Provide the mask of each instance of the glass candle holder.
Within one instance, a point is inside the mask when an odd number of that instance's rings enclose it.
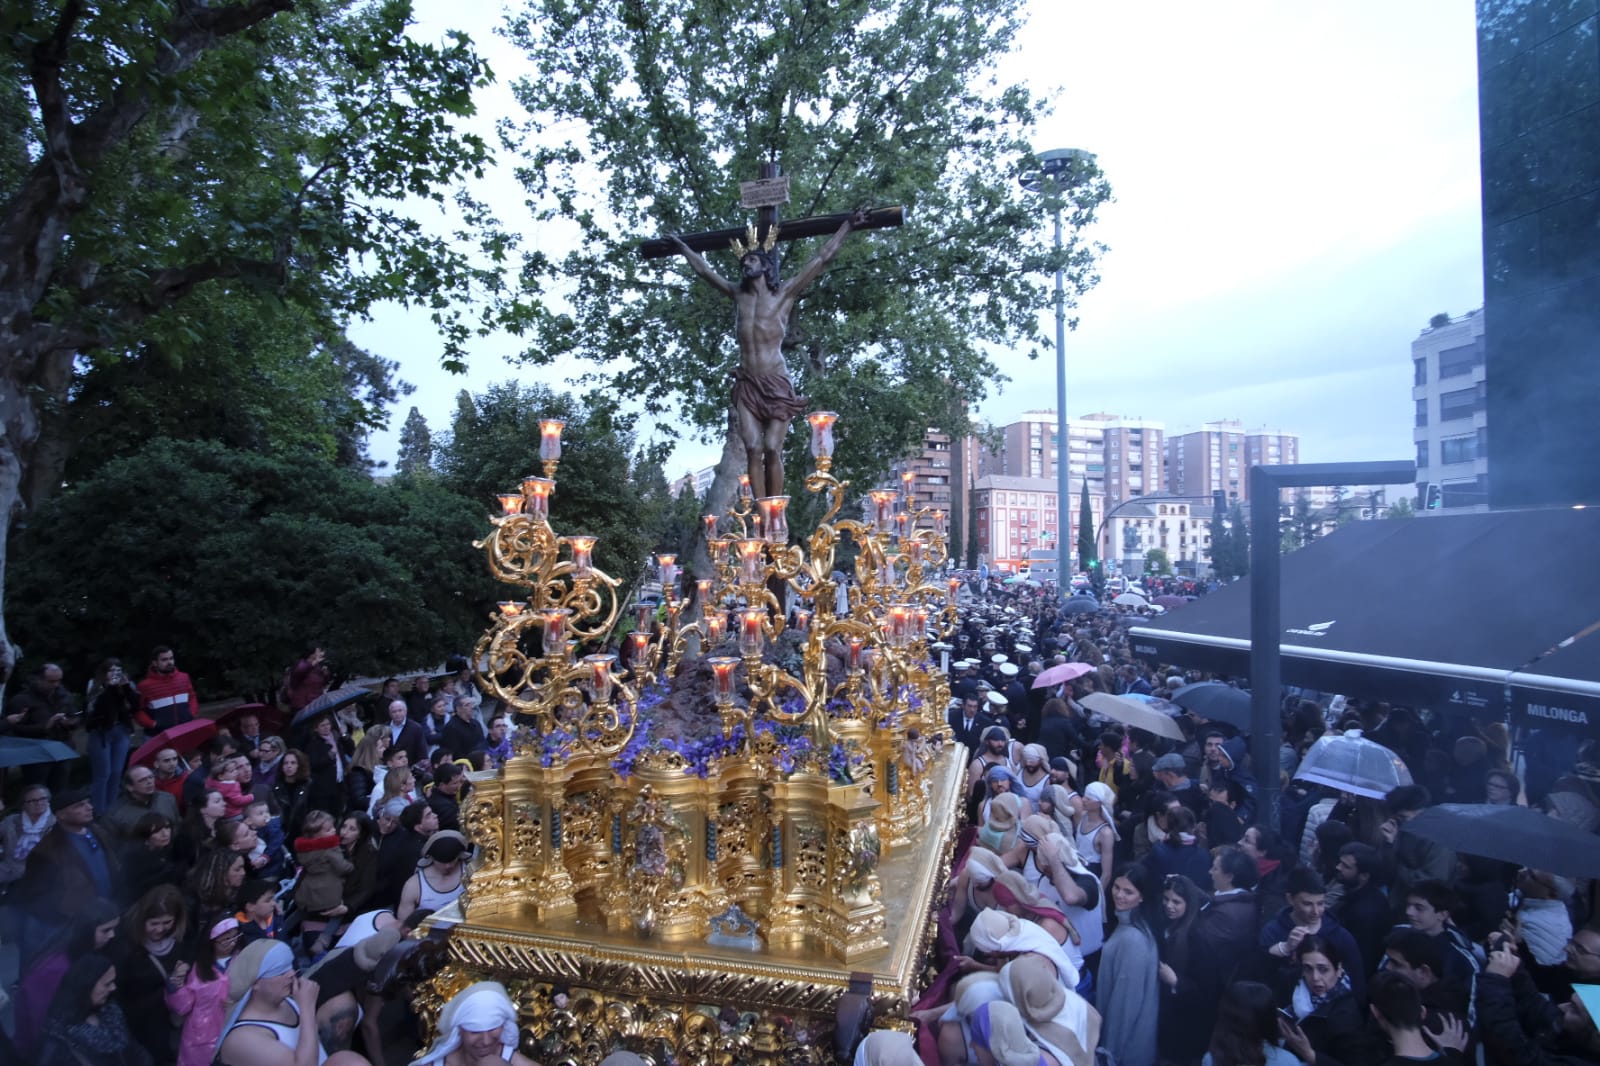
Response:
[[[887,610],[887,640],[892,648],[904,648],[909,641],[912,616],[912,610],[909,604],[901,603],[890,605]]]
[[[614,685],[612,670],[616,657],[610,654],[592,654],[584,657],[582,661],[588,671],[584,679],[584,686],[593,703],[604,704],[610,701]]]
[[[788,529],[786,515],[786,510],[789,500],[787,495],[761,498],[757,503],[762,521],[762,531],[767,542],[777,545],[786,545],[788,540]]]
[[[719,608],[714,607],[704,613],[703,622],[707,646],[713,648],[721,644],[726,637],[727,613]]]
[[[946,600],[948,604],[953,606],[957,603],[961,580],[955,577],[949,577],[946,583]]]
[[[799,634],[804,635],[808,633],[812,615],[810,611],[800,609],[795,612],[794,630]]]
[[[653,631],[655,604],[648,602],[642,601],[634,604],[633,609],[635,616],[636,630],[649,634]]]
[[[496,497],[501,507],[503,515],[509,516],[522,513],[524,506],[524,500],[522,495],[518,493],[500,494]]]
[[[897,537],[905,538],[910,528],[911,515],[907,511],[902,511],[894,514],[894,532]]]
[[[735,671],[741,662],[740,658],[728,656],[714,656],[706,660],[713,670],[715,700],[719,706],[727,706],[732,704],[735,693]]]
[[[907,537],[904,542],[905,551],[910,565],[915,566],[921,566],[925,546],[924,542],[916,537]]]
[[[568,620],[572,612],[570,608],[547,608],[540,613],[543,624],[543,650],[546,657],[563,656],[567,653],[568,627]]]
[[[650,638],[647,633],[636,630],[629,634],[624,646],[626,653],[626,662],[630,668],[642,667],[647,661]]]
[[[740,570],[740,581],[744,584],[762,584],[765,580],[765,562],[763,553],[765,541],[753,538],[739,539],[735,544]]]
[[[899,583],[898,563],[901,557],[900,553],[885,553],[884,561],[879,574],[879,582],[885,589],[896,588]]]
[[[726,560],[728,551],[733,541],[729,538],[708,538],[707,542],[710,559],[713,566],[719,565]]]
[[[553,479],[538,477],[528,477],[523,480],[522,487],[525,500],[524,512],[537,520],[548,521],[548,501],[553,492],[555,483]]]
[[[838,417],[836,413],[829,411],[815,411],[806,417],[811,430],[810,449],[814,459],[831,459],[834,449],[833,427]]]
[[[912,614],[912,621],[911,640],[921,639],[926,635],[930,614],[928,608],[920,604],[913,607]]]
[[[713,586],[711,579],[700,579],[696,581],[697,597],[698,602],[703,608],[709,604],[712,598]]]
[[[678,627],[681,608],[680,603],[676,600],[669,600],[667,604],[667,618],[666,620],[668,633],[676,633]]]
[[[910,508],[914,497],[914,491],[915,473],[909,470],[905,470],[899,475],[908,509]]]
[[[870,492],[869,496],[872,506],[872,523],[875,529],[882,532],[887,532],[892,529],[895,503],[895,495],[894,491],[881,489]]]
[[[749,607],[738,610],[738,641],[741,654],[748,657],[760,656],[764,648],[766,615],[766,608]]]
[[[719,516],[715,514],[706,514],[701,516],[701,520],[703,524],[705,535],[708,541],[715,537],[719,520]]]
[[[947,516],[945,511],[941,510],[935,510],[932,515],[933,523],[933,527],[936,534],[942,537],[947,533]]]
[[[671,553],[658,553],[655,558],[659,568],[664,598],[668,599],[672,598],[669,593],[677,575],[676,555]]]
[[[516,618],[521,614],[526,605],[520,601],[500,601],[497,606],[503,616],[509,618]]]
[[[563,420],[550,418],[540,420],[540,458],[544,461],[552,461],[559,460],[561,456],[561,436],[565,424]]]
[[[740,474],[738,479],[739,489],[739,497],[741,501],[749,501],[754,497],[749,474]]]
[[[597,540],[595,536],[579,535],[566,538],[568,544],[571,551],[574,576],[581,578],[589,576],[593,571],[592,553]]]

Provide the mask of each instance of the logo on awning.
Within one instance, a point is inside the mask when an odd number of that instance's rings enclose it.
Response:
[[[1305,636],[1320,637],[1325,637],[1328,631],[1336,624],[1336,620],[1311,624],[1303,628],[1290,628],[1285,631],[1289,633]]]
[[[1531,717],[1564,722],[1571,724],[1589,725],[1589,720],[1585,711],[1574,708],[1562,707],[1530,702],[1526,707],[1526,714]]]

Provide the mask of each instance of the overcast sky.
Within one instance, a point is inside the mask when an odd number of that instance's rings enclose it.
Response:
[[[1437,311],[1461,314],[1482,300],[1474,6],[1461,0],[1346,0],[1325,6],[1285,1],[1117,4],[1096,0],[1035,0],[1033,22],[1004,73],[1042,92],[1060,90],[1056,112],[1040,129],[1038,148],[1075,147],[1095,152],[1117,195],[1094,234],[1111,248],[1102,265],[1103,283],[1081,302],[1079,329],[1067,337],[1068,410],[1075,416],[1098,411],[1164,421],[1170,434],[1222,417],[1300,434],[1302,462],[1411,458],[1410,342]],[[393,461],[399,425],[415,403],[436,431],[446,428],[456,391],[514,377],[561,386],[563,369],[533,371],[504,362],[515,341],[480,343],[465,377],[439,371],[437,343],[425,318],[395,309],[353,330],[357,342],[402,364],[401,376],[418,386],[372,443],[374,459]],[[511,112],[509,84],[522,72],[518,54],[491,35],[496,5],[418,0],[419,37],[463,28],[486,49],[500,82],[479,100],[485,119]],[[978,417],[1002,425],[1054,394],[1054,365],[1002,354],[1000,368],[1014,380],[984,402]],[[558,247],[563,235],[532,228],[507,166],[480,190],[534,246]],[[681,446],[670,473],[715,462],[717,447]]]

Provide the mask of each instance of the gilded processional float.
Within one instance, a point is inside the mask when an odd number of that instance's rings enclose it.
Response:
[[[447,933],[448,962],[421,998],[425,1017],[473,980],[500,980],[519,1006],[525,1053],[547,1066],[592,1064],[621,1047],[658,1064],[832,1062],[835,1015],[847,991],[870,1002],[880,1024],[902,1018],[920,988],[956,827],[964,767],[945,726],[947,639],[955,627],[957,583],[935,577],[947,558],[943,512],[919,507],[910,490],[870,492],[861,521],[840,517],[848,484],[832,476],[834,414],[807,415],[815,468],[804,481],[826,510],[805,544],[789,544],[788,496],[753,494],[747,476],[729,513],[703,516],[714,573],[680,589],[675,558],[659,556],[664,603],[641,605],[618,654],[603,650],[624,614],[619,581],[593,565],[594,537],[557,534],[548,517],[561,450],[559,421],[542,426],[543,473],[505,496],[482,547],[495,578],[526,593],[502,604],[476,650],[480,687],[516,715],[514,754],[500,771],[475,773],[461,821],[480,854],[463,900],[429,920]],[[842,589],[834,558],[845,539],[855,549],[853,586]]]

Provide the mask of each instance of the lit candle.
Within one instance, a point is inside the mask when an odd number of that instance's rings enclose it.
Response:
[[[915,537],[907,537],[904,542],[910,565],[915,566],[920,566],[922,562],[923,551],[925,546],[923,541]]]
[[[836,413],[829,411],[815,411],[806,417],[811,429],[811,438],[810,447],[813,457],[819,459],[831,459],[834,450],[833,427],[838,417]]]
[[[714,566],[724,561],[733,539],[717,537],[708,539],[708,550],[711,561]]]
[[[569,608],[546,608],[541,614],[543,625],[543,650],[546,657],[565,656],[567,649],[567,621],[572,612]]]
[[[498,607],[504,617],[511,618],[517,618],[522,612],[525,605],[519,601],[499,601]]]
[[[753,495],[750,478],[748,474],[739,474],[739,496],[741,500],[750,500]]]
[[[664,598],[672,599],[670,594],[676,577],[677,569],[675,565],[676,555],[671,553],[658,553],[655,558],[659,567]]]
[[[726,634],[727,615],[725,611],[714,607],[703,615],[703,623],[708,647],[715,647],[721,644]]]
[[[761,498],[758,503],[765,539],[770,543],[777,545],[785,545],[788,539],[788,529],[786,517],[786,509],[790,498],[786,495]]]
[[[902,483],[908,509],[914,498],[913,489],[914,487],[915,475],[913,471],[907,470],[900,473],[900,479]]]
[[[630,667],[642,666],[646,663],[650,638],[647,633],[636,630],[629,634],[626,646],[628,650],[627,660]]]
[[[516,493],[498,494],[497,499],[502,509],[502,513],[507,516],[519,514],[523,511],[524,501],[522,496]]]
[[[719,516],[712,514],[704,514],[701,519],[703,523],[706,536],[708,540],[715,537]]]
[[[675,600],[667,602],[667,631],[670,633],[675,633],[678,627],[680,610],[680,603]]]
[[[961,580],[956,577],[950,577],[947,581],[947,603],[953,606],[957,603]]]
[[[561,435],[565,424],[563,420],[548,418],[540,420],[540,459],[546,461],[552,461],[559,460],[561,456]]]
[[[592,552],[597,540],[595,536],[579,535],[566,538],[572,554],[572,562],[575,576],[580,578],[589,576],[592,572]]]
[[[615,657],[609,654],[592,654],[584,657],[583,662],[588,668],[589,672],[585,686],[594,704],[604,704],[609,702],[612,693],[614,682],[611,672]]]
[[[851,636],[848,640],[848,668],[853,671],[859,669],[861,665],[862,652],[865,645],[865,639],[859,636]]]
[[[908,512],[902,511],[894,515],[895,532],[897,536],[904,538],[907,533],[911,516]]]
[[[801,609],[797,609],[795,613],[795,619],[794,628],[796,632],[802,635],[808,633],[811,619],[811,612]]]
[[[715,687],[714,692],[716,701],[719,705],[726,706],[732,703],[734,696],[735,671],[742,660],[735,657],[725,656],[715,656],[707,660],[713,671]]]
[[[930,612],[925,606],[917,605],[912,612],[913,629],[910,635],[913,640],[921,639],[926,633]]]
[[[766,612],[765,608],[749,607],[739,610],[739,645],[741,653],[746,656],[759,656],[764,648]]]
[[[901,557],[899,553],[885,553],[883,565],[880,572],[879,582],[886,588],[896,587],[899,583],[899,576],[897,565]]]
[[[712,590],[712,581],[709,579],[699,579],[696,583],[698,602],[702,605],[702,609],[711,602]]]
[[[872,490],[869,496],[873,505],[873,526],[880,531],[888,532],[893,524],[895,493],[889,490]]]
[[[544,521],[548,520],[548,501],[554,489],[554,479],[538,477],[528,477],[523,480],[522,485],[525,502],[525,512],[537,520]]]
[[[934,524],[934,530],[936,534],[942,537],[946,532],[946,513],[942,510],[935,510],[932,515]]]
[[[748,538],[739,540],[734,544],[738,554],[742,584],[762,584],[765,580],[765,565],[763,555],[765,541],[758,539]]]
[[[907,644],[910,637],[910,628],[912,616],[911,606],[902,603],[891,605],[888,609],[888,639],[891,646],[897,648],[903,648]]]

